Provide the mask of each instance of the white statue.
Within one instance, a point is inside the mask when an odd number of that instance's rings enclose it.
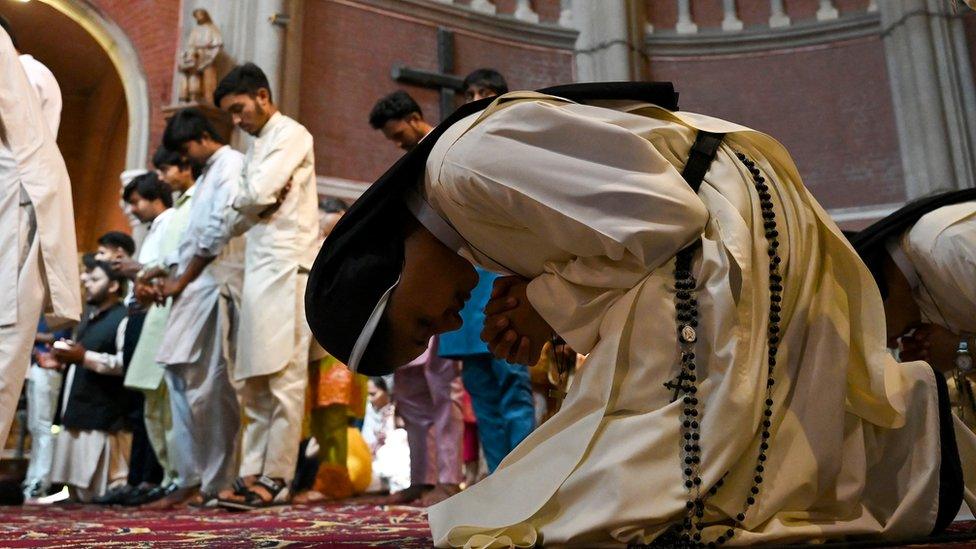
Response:
[[[197,24],[191,31],[179,59],[179,70],[183,75],[179,96],[179,101],[185,103],[193,102],[198,103],[209,103],[217,84],[217,75],[214,63],[221,50],[223,43],[221,32],[213,22],[208,12],[204,9],[194,9],[192,14]]]

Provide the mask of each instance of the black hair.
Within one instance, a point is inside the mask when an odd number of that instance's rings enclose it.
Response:
[[[137,192],[143,198],[149,201],[157,200],[161,200],[167,209],[173,206],[173,190],[168,184],[160,180],[155,172],[148,172],[148,173],[135,177],[125,188],[123,192],[123,200],[128,203],[133,192]]]
[[[466,91],[470,87],[475,85],[489,89],[500,95],[507,93],[509,89],[507,82],[501,73],[494,69],[488,68],[481,68],[473,71],[466,76],[463,82],[463,87]]]
[[[423,113],[420,107],[412,97],[406,92],[402,90],[398,90],[384,97],[375,103],[369,115],[369,122],[372,128],[377,129],[381,129],[385,124],[391,120],[399,120],[407,117],[414,112],[423,117]]]
[[[385,379],[379,376],[374,376],[369,378],[370,382],[371,380],[377,388],[385,392],[389,393],[389,389]]]
[[[95,253],[93,252],[87,252],[82,255],[82,263],[84,267],[86,272],[91,271],[96,266]]]
[[[0,16],[0,25],[3,29],[9,36],[12,43],[15,49],[19,50],[18,42],[17,40],[11,24],[1,13]]]
[[[273,102],[269,81],[262,69],[253,63],[249,62],[233,68],[218,84],[213,94],[213,101],[215,106],[219,107],[221,101],[226,95],[247,94],[254,97],[262,87],[268,91],[269,101]]]
[[[135,253],[135,243],[131,236],[125,233],[117,231],[111,231],[104,234],[98,238],[97,243],[100,245],[123,249],[130,257]]]
[[[152,163],[155,168],[162,171],[167,166],[174,166],[185,169],[190,167],[190,162],[183,157],[179,152],[168,148],[164,145],[160,145],[153,154]]]
[[[319,203],[319,209],[323,210],[326,213],[341,213],[346,211],[349,209],[349,205],[343,200],[335,198],[329,198]]]
[[[112,268],[111,263],[104,261],[95,261],[93,268],[98,268],[105,272],[109,280],[118,283],[118,289],[115,295],[121,297],[127,294],[127,280],[122,273]]]
[[[178,111],[167,123],[163,137],[163,144],[168,150],[179,151],[184,143],[191,141],[198,141],[206,137],[218,143],[225,143],[199,108],[189,108]]]

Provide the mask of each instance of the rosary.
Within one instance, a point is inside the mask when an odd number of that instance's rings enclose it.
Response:
[[[672,392],[672,403],[680,398],[683,406],[680,429],[681,459],[684,484],[689,494],[685,514],[681,521],[655,540],[654,546],[681,547],[695,547],[721,545],[731,540],[735,532],[731,526],[713,541],[706,544],[702,542],[703,519],[706,500],[720,489],[728,472],[711,487],[706,494],[702,495],[700,431],[701,411],[697,385],[698,375],[694,347],[698,337],[698,303],[695,297],[697,281],[692,271],[693,254],[700,245],[695,243],[678,253],[675,262],[675,303],[678,341],[680,348],[680,371],[674,379],[663,385]],[[779,241],[772,199],[768,185],[753,161],[741,153],[735,154],[749,171],[760,200],[760,209],[768,247],[770,302],[767,333],[767,379],[762,417],[759,423],[761,438],[752,484],[743,501],[743,509],[734,518],[734,523],[741,525],[760,492],[769,445],[773,401],[772,394],[775,382],[773,377],[779,342],[783,284],[779,269],[781,259],[778,253]]]

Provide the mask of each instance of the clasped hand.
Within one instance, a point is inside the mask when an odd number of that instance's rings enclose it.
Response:
[[[544,345],[551,337],[553,330],[531,305],[526,295],[527,281],[519,277],[510,276],[499,278],[495,280],[491,297],[485,308],[486,319],[481,339],[487,343],[493,355],[512,363],[532,365],[538,362]]]
[[[956,367],[954,361],[959,340],[959,336],[938,325],[926,323],[914,324],[904,335],[899,338],[900,350],[899,356],[902,361],[909,361],[922,360],[927,362],[938,370],[944,372],[950,371]]]
[[[148,270],[136,280],[135,293],[136,298],[142,304],[147,305],[152,303],[165,304],[166,300],[171,297],[175,298],[181,293],[184,288],[177,279],[171,277],[169,271],[160,267],[155,267]]]

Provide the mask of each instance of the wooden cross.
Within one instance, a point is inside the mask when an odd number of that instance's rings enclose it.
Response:
[[[395,81],[423,87],[439,89],[440,93],[439,113],[441,122],[455,110],[455,93],[464,91],[463,79],[451,74],[454,69],[454,33],[446,28],[437,28],[437,37],[438,72],[412,68],[402,64],[395,64],[391,71],[391,76]]]

